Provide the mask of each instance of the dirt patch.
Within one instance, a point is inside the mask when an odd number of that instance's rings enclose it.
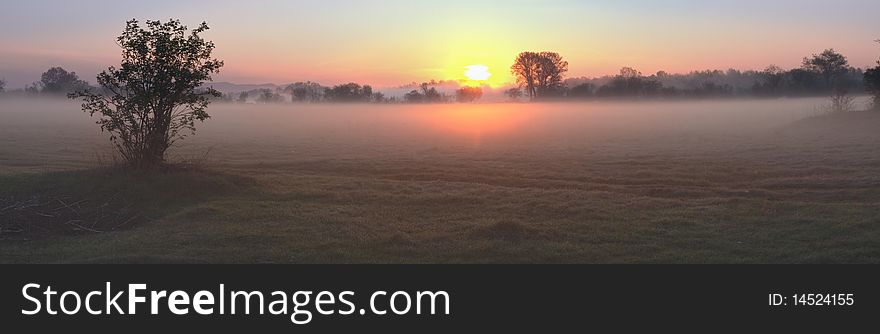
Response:
[[[255,183],[245,178],[203,170],[165,170],[150,172],[115,169],[98,169],[91,170],[0,176],[0,240],[28,240],[54,236],[104,233],[130,228],[213,198],[253,189]]]
[[[116,230],[135,225],[144,220],[144,215],[133,208],[133,204],[119,197],[95,198],[78,198],[74,196],[53,194],[36,194],[26,198],[0,198],[0,240],[19,239],[27,239],[52,235],[64,235],[90,233],[100,233]]]

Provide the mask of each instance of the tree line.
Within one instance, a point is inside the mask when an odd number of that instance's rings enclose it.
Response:
[[[851,101],[850,94],[866,91],[874,96],[875,105],[880,105],[878,77],[880,65],[864,70],[852,67],[846,57],[831,48],[820,53],[804,58],[800,67],[786,70],[772,64],[763,70],[740,71],[735,69],[696,71],[684,74],[672,74],[661,71],[647,76],[632,67],[623,67],[617,75],[592,78],[564,78],[569,64],[556,52],[522,52],[515,59],[510,71],[516,79],[515,87],[503,91],[510,100],[519,100],[524,97],[530,100],[624,98],[695,98],[832,96],[839,110]],[[265,88],[235,93],[227,93],[211,99],[220,101],[244,103],[318,103],[323,102],[346,103],[447,103],[456,102],[469,103],[481,99],[484,93],[481,87],[461,86],[451,95],[440,91],[435,87],[445,82],[433,81],[410,85],[414,88],[400,97],[387,96],[368,85],[354,83],[326,86],[310,81],[298,82],[274,89]],[[60,67],[52,67],[42,74],[40,80],[22,90],[27,93],[64,94],[92,87],[74,72],[69,72]],[[0,79],[0,93],[5,89],[5,82]]]
[[[405,93],[400,97],[388,96],[384,93],[375,90],[369,85],[361,85],[354,82],[332,86],[324,86],[318,83],[309,81],[303,82],[298,82],[274,89],[262,88],[240,92],[223,94],[219,99],[226,102],[245,103],[320,103],[324,102],[331,103],[451,103],[455,102],[468,103],[478,101],[483,95],[483,89],[479,87],[462,86],[455,90],[453,96],[437,89],[444,82],[431,81],[418,84],[412,84],[413,89]]]
[[[164,165],[166,152],[176,141],[194,133],[196,124],[209,118],[206,107],[214,100],[225,96],[208,85],[225,63],[213,57],[214,43],[203,39],[200,35],[210,28],[204,22],[191,31],[178,20],[160,21],[146,21],[144,27],[138,20],[129,20],[122,34],[116,40],[123,52],[119,66],[111,66],[97,76],[98,88],[92,87],[75,74],[58,67],[51,68],[42,75],[40,81],[24,90],[50,94],[68,93],[67,97],[81,100],[82,111],[97,118],[96,123],[107,133],[124,160],[132,166],[147,168]],[[515,60],[510,70],[517,78],[517,86],[505,92],[516,99],[526,95],[532,100],[556,97],[585,96],[649,96],[674,92],[662,82],[671,78],[678,80],[718,75],[726,78],[751,76],[738,71],[697,73],[681,76],[659,73],[646,77],[633,68],[625,68],[599,87],[594,82],[582,82],[572,86],[563,78],[568,69],[568,62],[555,52],[522,52]],[[860,87],[873,94],[875,108],[880,107],[880,59],[875,67],[864,71],[850,67],[845,57],[830,49],[804,59],[801,68],[785,71],[771,66],[760,73],[761,81],[754,81],[751,91],[774,95],[796,87],[830,93],[837,97],[846,96],[847,90],[858,83],[855,76],[861,73]],[[279,90],[290,95],[293,101],[322,101],[349,102],[390,100],[368,86],[352,83],[328,87],[310,82],[292,84]],[[406,102],[440,102],[451,97],[438,91],[433,82],[420,85],[403,96]],[[455,99],[462,102],[474,101],[482,95],[482,89],[463,87],[456,92]],[[280,93],[267,90],[259,93],[258,99],[267,103],[279,100]],[[731,92],[735,89],[707,85],[705,80],[701,86],[704,91]],[[240,101],[249,99],[246,91],[236,98]],[[0,92],[5,88],[5,81],[0,80]]]
[[[69,72],[61,67],[51,67],[41,75],[40,80],[29,85],[18,91],[26,93],[38,93],[64,95],[80,90],[94,88],[87,82],[80,79],[76,72]],[[5,92],[6,82],[0,78],[0,92]]]
[[[263,88],[233,93],[221,93],[217,96],[210,96],[211,100],[238,103],[259,103],[263,104],[291,102],[296,103],[319,103],[323,102],[338,103],[445,103],[460,102],[465,103],[477,101],[483,96],[483,89],[479,87],[472,87],[464,86],[457,89],[454,95],[449,95],[438,90],[436,86],[444,83],[433,81],[418,84],[416,89],[404,94],[402,98],[386,96],[383,92],[376,91],[369,85],[361,85],[354,82],[332,86],[324,86],[318,83],[309,81],[295,83],[275,89]],[[94,87],[87,82],[80,79],[76,72],[69,72],[61,67],[52,67],[42,74],[40,80],[24,88],[21,92],[29,94],[63,95],[83,90],[90,90],[105,94],[113,93],[101,85]],[[6,81],[0,80],[0,92],[4,91]]]
[[[524,97],[530,100],[628,98],[646,99],[659,98],[787,97],[831,96],[835,110],[846,109],[852,101],[851,95],[865,91],[873,96],[873,105],[880,106],[880,65],[865,70],[851,66],[845,56],[831,49],[803,58],[800,67],[786,70],[774,65],[758,70],[741,71],[737,69],[696,71],[684,74],[673,74],[662,71],[647,75],[631,67],[623,67],[616,76],[565,78],[569,64],[556,52],[522,52],[514,60],[510,70],[516,79],[515,86],[502,92],[511,100],[519,100]],[[461,86],[450,95],[436,88],[446,82],[433,81],[409,85],[411,90],[398,97],[389,96],[369,86],[352,82],[328,87],[312,81],[298,82],[274,89],[258,89],[209,97],[213,100],[243,103],[319,103],[323,102],[344,103],[427,103],[476,102],[484,96],[482,87]],[[103,87],[92,87],[75,73],[59,67],[52,67],[42,74],[40,80],[24,88],[23,92],[61,95],[85,89],[108,93]],[[4,91],[6,83],[0,79],[0,92]]]
[[[800,67],[788,70],[772,65],[760,71],[719,70],[697,71],[685,74],[671,74],[661,71],[647,76],[632,67],[623,67],[617,75],[594,78],[563,78],[569,66],[558,53],[550,52],[524,52],[518,55],[510,71],[516,79],[516,86],[504,92],[512,99],[517,100],[524,96],[531,100],[622,98],[691,98],[832,96],[842,104],[849,101],[849,94],[867,91],[876,97],[878,89],[877,77],[880,66],[864,70],[852,67],[846,57],[831,48],[820,53],[804,58]]]

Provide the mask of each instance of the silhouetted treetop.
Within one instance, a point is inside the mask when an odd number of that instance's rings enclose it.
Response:
[[[324,97],[324,93],[326,88],[315,82],[308,81],[306,82],[299,82],[286,86],[283,91],[291,96],[291,100],[294,102],[308,102],[313,103],[321,101]]]
[[[830,86],[834,85],[834,81],[849,71],[850,67],[847,58],[833,49],[828,49],[817,55],[815,54],[810,57],[804,58],[802,67],[806,70],[820,74],[824,80],[826,85]]]
[[[75,72],[69,72],[60,67],[52,67],[41,75],[40,85],[42,88],[42,92],[56,94],[66,94],[80,90],[86,89],[89,87],[88,83],[80,79]]]
[[[624,67],[620,69],[619,73],[619,77],[628,79],[630,78],[634,78],[641,77],[642,73],[639,71],[631,67]]]
[[[562,56],[554,52],[540,52],[540,65],[538,69],[538,73],[537,84],[539,97],[547,97],[553,95],[560,95],[563,85],[564,75],[568,70],[568,62],[563,60]]]
[[[362,86],[356,83],[348,83],[346,84],[338,85],[331,88],[326,88],[324,93],[325,99],[331,102],[370,102],[373,97],[373,91],[371,86],[367,85]]]

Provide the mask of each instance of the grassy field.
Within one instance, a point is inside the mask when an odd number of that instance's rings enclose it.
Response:
[[[62,101],[0,100],[0,262],[51,263],[87,262],[384,263],[878,263],[880,254],[880,113],[856,112],[823,116],[818,111],[822,99],[646,103],[506,104],[419,106],[369,106],[347,105],[296,106],[216,105],[209,110],[214,117],[170,154],[179,165],[164,171],[138,172],[113,167],[112,151],[105,137],[75,103]]]

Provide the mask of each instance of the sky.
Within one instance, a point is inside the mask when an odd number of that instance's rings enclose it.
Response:
[[[516,54],[522,51],[558,51],[570,64],[569,77],[609,75],[626,65],[650,74],[662,70],[673,73],[710,69],[762,69],[771,63],[786,68],[798,67],[804,57],[831,47],[847,56],[854,67],[871,67],[880,56],[880,44],[871,42],[880,38],[880,1],[872,0],[728,0],[716,1],[690,0],[573,1],[565,0],[466,0],[423,1],[413,0],[356,1],[332,0],[315,1],[277,0],[252,1],[114,0],[49,1],[41,0],[0,0],[0,75],[13,89],[38,80],[41,73],[51,66],[62,66],[94,84],[94,74],[119,61],[119,50],[115,42],[127,19],[180,19],[191,28],[206,20],[212,29],[203,36],[217,43],[215,55],[227,64],[214,80],[242,83],[286,83],[309,80],[328,85],[352,81],[386,88],[412,82],[465,79],[465,66],[479,64],[489,67],[489,85],[500,86],[513,80],[508,70]]]

